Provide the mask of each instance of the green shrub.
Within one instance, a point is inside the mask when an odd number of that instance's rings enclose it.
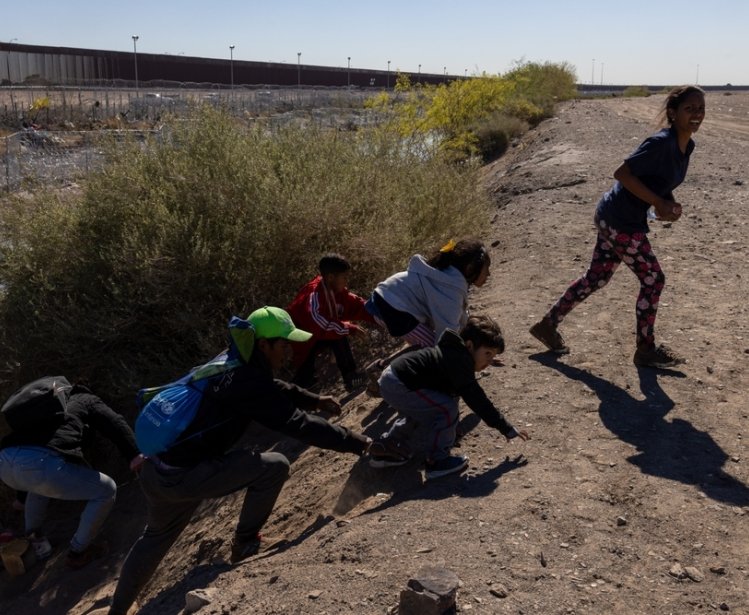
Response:
[[[491,145],[491,141],[503,140],[497,130],[492,138],[488,128],[482,129],[482,136],[477,131],[477,127],[497,116],[514,117],[525,127],[536,124],[552,115],[557,102],[576,96],[575,73],[567,63],[553,64],[522,63],[504,76],[484,75],[467,80],[456,80],[446,84],[413,88],[407,80],[399,84],[397,94],[399,98],[384,92],[367,101],[367,107],[390,114],[391,120],[385,127],[407,137],[426,134],[437,141],[448,160],[462,160],[477,155],[485,156],[480,141],[489,142],[489,150],[501,151],[501,144]]]
[[[496,114],[477,123],[469,129],[475,136],[475,143],[476,153],[486,162],[498,158],[504,154],[508,147],[511,140],[525,133],[528,128],[528,124],[520,118],[501,114]]]
[[[574,98],[577,94],[576,85],[576,75],[574,69],[567,63],[547,63],[520,62],[515,68],[504,75],[504,79],[515,85],[516,99],[527,105],[531,105],[541,111],[525,117],[516,112],[510,111],[509,114],[518,116],[534,125],[543,118],[552,116],[556,103]]]
[[[272,131],[246,128],[217,111],[203,108],[196,120],[170,123],[169,138],[147,144],[132,143],[112,151],[112,161],[89,180],[78,197],[65,200],[54,194],[40,194],[31,200],[11,199],[0,209],[0,281],[4,289],[0,301],[0,350],[5,360],[0,374],[8,391],[18,383],[51,371],[85,379],[112,396],[130,398],[137,388],[163,381],[204,360],[221,347],[228,318],[266,304],[286,305],[300,285],[312,277],[321,254],[332,249],[348,255],[354,266],[352,288],[367,295],[377,281],[404,267],[410,254],[437,247],[448,238],[476,234],[484,226],[489,206],[472,165],[450,166],[437,156],[423,156],[424,143],[409,144],[387,131],[350,133],[293,128]]]
[[[625,97],[647,97],[651,95],[647,86],[629,86],[623,91],[622,95]]]

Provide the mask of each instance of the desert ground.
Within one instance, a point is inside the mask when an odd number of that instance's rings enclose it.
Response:
[[[419,463],[378,471],[352,456],[310,448],[260,432],[255,438],[289,455],[293,473],[264,532],[270,548],[236,566],[228,565],[229,544],[240,501],[238,496],[207,502],[171,551],[141,599],[137,612],[149,615],[183,613],[187,591],[205,588],[212,599],[199,613],[358,615],[396,613],[400,592],[423,566],[442,566],[458,574],[457,612],[481,614],[601,615],[749,613],[749,376],[747,193],[749,186],[749,94],[708,93],[706,119],[700,129],[686,182],[675,192],[685,215],[676,223],[653,222],[650,236],[667,278],[656,325],[657,337],[688,358],[687,364],[671,370],[637,369],[633,364],[636,279],[622,267],[607,286],[575,309],[560,326],[572,353],[559,359],[549,355],[527,331],[572,280],[585,271],[594,242],[592,211],[620,161],[651,132],[662,96],[571,101],[512,147],[506,156],[483,169],[484,182],[497,204],[483,235],[494,259],[489,283],[471,294],[471,311],[497,317],[508,343],[502,366],[487,369],[480,382],[510,420],[533,436],[529,442],[507,441],[463,407],[459,451],[471,458],[468,472],[424,483]],[[63,546],[76,521],[58,513],[51,535],[60,546],[48,562],[0,585],[4,613],[87,614],[105,606],[128,548],[142,529],[144,511],[136,480],[122,485],[117,506],[105,528],[111,554],[78,572],[65,569]],[[341,423],[375,436],[394,415],[380,400],[362,394],[347,401]]]

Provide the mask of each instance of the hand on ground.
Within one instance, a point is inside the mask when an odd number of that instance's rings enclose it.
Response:
[[[526,431],[516,429],[515,431],[517,435],[516,437],[518,437],[523,440],[526,441],[530,439],[531,439],[529,435]],[[512,440],[513,438],[506,437],[508,441]]]

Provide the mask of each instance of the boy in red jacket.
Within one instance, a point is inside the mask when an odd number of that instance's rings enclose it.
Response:
[[[346,387],[350,391],[365,384],[365,376],[358,371],[349,341],[349,336],[360,332],[361,328],[351,321],[359,321],[375,324],[374,319],[364,307],[365,300],[347,290],[351,266],[345,257],[333,252],[322,257],[319,263],[319,275],[302,287],[287,309],[294,323],[301,328],[312,333],[312,338],[307,342],[293,345],[293,365],[296,370],[294,383],[306,388],[315,384],[315,361],[318,355],[328,347],[332,350]]]

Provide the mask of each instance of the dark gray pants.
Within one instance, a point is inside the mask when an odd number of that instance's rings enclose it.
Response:
[[[125,560],[113,598],[110,615],[125,615],[141,590],[151,577],[166,553],[188,524],[195,510],[203,500],[225,496],[245,488],[246,494],[236,529],[236,537],[241,540],[254,537],[267,520],[289,473],[289,461],[280,453],[262,453],[241,449],[229,452],[220,458],[204,462],[190,469],[164,471],[147,460],[140,474],[141,487],[147,500],[148,511],[147,524],[143,534],[136,542]]]
[[[459,404],[458,399],[441,392],[429,389],[409,390],[398,378],[389,366],[383,373],[379,381],[381,397],[392,407],[397,410],[399,417],[383,436],[409,442],[413,450],[425,449],[428,461],[433,462],[448,457],[456,439],[456,430],[459,414]]]

